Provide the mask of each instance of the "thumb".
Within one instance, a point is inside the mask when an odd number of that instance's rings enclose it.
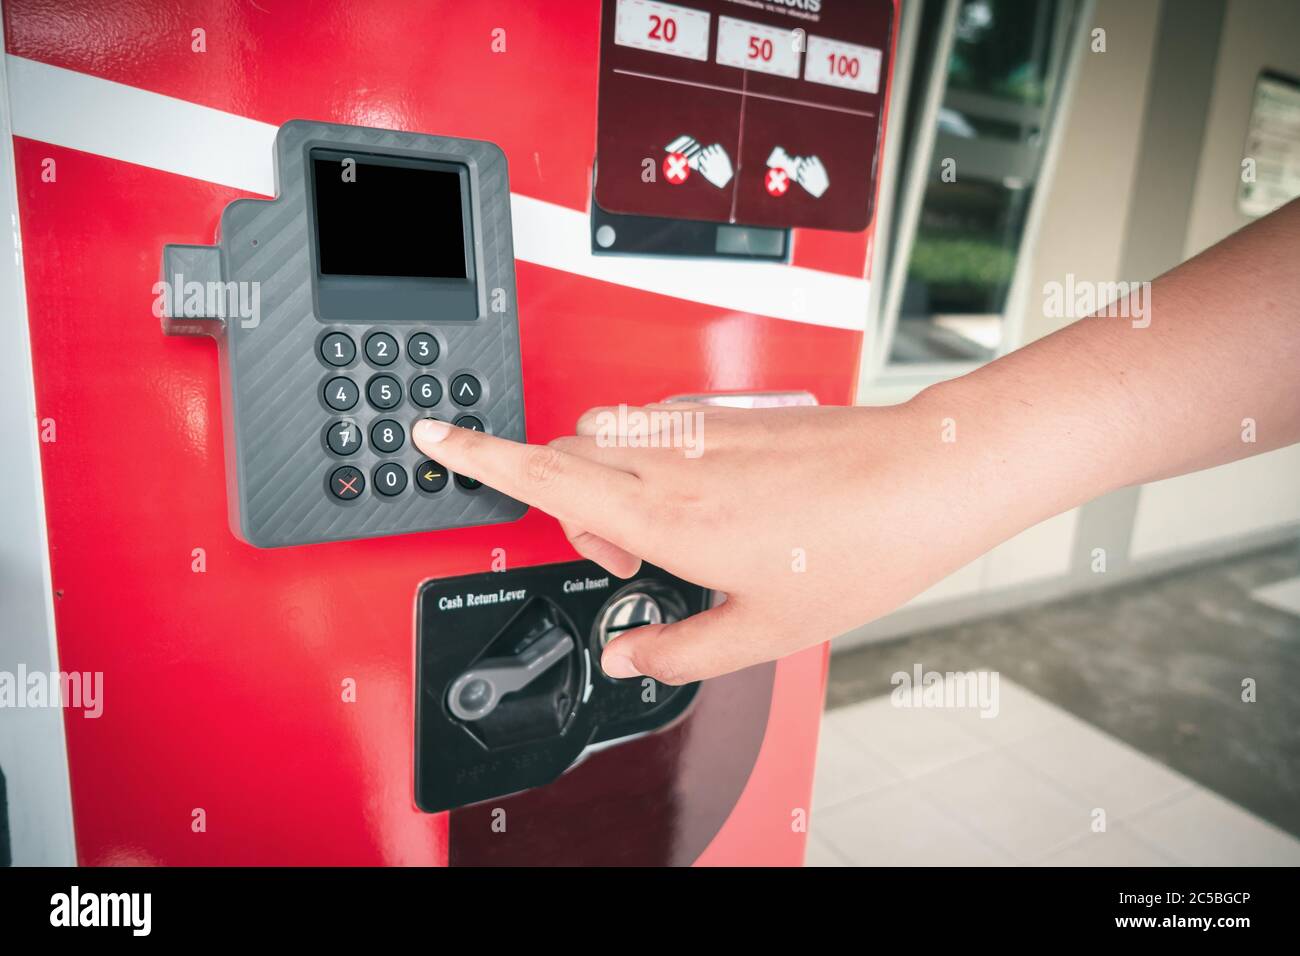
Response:
[[[645,675],[665,684],[678,685],[727,673],[766,660],[771,656],[759,638],[759,631],[751,618],[735,600],[729,600],[722,605],[672,624],[642,626],[626,632],[609,643],[603,651],[601,665],[607,675],[617,679]]]

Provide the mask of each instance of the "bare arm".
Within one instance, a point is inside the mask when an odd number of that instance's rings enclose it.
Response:
[[[524,446],[430,421],[416,426],[414,440],[432,458],[557,516],[578,551],[620,576],[633,575],[641,557],[729,596],[725,605],[678,624],[640,628],[611,642],[601,663],[613,677],[646,674],[671,683],[713,676],[817,643],[887,612],[1023,528],[1119,487],[1196,470],[1300,441],[1300,200],[1232,236],[1152,284],[1146,328],[1120,317],[1089,317],[961,378],[929,388],[910,402],[889,408],[825,408],[752,411],[674,406],[700,418],[704,453],[690,458],[679,449],[634,447],[610,437],[608,413],[595,408],[578,423],[577,434],[543,447]],[[1257,441],[1243,441],[1245,419],[1253,420]]]

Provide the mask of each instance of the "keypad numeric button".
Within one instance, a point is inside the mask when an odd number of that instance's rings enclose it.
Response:
[[[407,353],[410,360],[417,365],[426,366],[431,364],[437,360],[440,349],[437,339],[430,334],[421,332],[413,334],[408,340]]]
[[[340,332],[332,332],[322,339],[320,345],[320,353],[322,358],[327,364],[337,367],[348,366],[356,358],[356,347],[354,342],[347,334]]]
[[[361,437],[359,427],[353,422],[339,421],[330,425],[326,433],[326,442],[331,452],[342,457],[358,453],[361,447]]]
[[[402,392],[400,383],[391,375],[376,375],[369,382],[367,386],[367,397],[370,404],[377,409],[386,410],[394,408],[401,402]]]
[[[325,385],[322,392],[325,403],[331,408],[337,411],[347,411],[355,406],[359,398],[359,390],[357,386],[352,380],[341,376],[330,379]]]
[[[364,347],[367,360],[374,365],[383,367],[390,365],[397,359],[399,350],[398,343],[392,335],[384,332],[376,332],[371,334],[366,338]]]
[[[387,462],[378,466],[373,475],[375,490],[382,495],[389,497],[395,497],[405,490],[408,480],[407,473],[401,465],[393,462]]]
[[[387,454],[395,452],[403,446],[405,435],[405,430],[399,423],[390,419],[381,419],[372,426],[370,432],[371,445],[380,452]]]
[[[431,375],[421,375],[410,382],[410,393],[411,399],[418,407],[429,408],[436,406],[442,399],[442,387],[440,382]]]

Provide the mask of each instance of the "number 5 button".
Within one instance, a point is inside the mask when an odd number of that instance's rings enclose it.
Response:
[[[377,409],[384,410],[393,408],[401,402],[401,387],[398,381],[389,375],[381,374],[372,378],[367,387],[367,394],[369,402]]]

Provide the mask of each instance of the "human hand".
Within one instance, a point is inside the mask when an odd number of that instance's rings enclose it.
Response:
[[[973,525],[966,500],[970,482],[956,456],[940,442],[939,419],[922,421],[915,407],[741,409],[673,403],[628,409],[622,420],[652,422],[646,429],[620,429],[617,409],[593,409],[580,418],[577,433],[542,446],[523,445],[438,422],[422,421],[412,430],[415,443],[428,457],[557,517],[576,550],[621,578],[633,576],[642,557],[687,580],[727,593],[726,603],[681,622],[637,628],[613,640],[604,651],[601,665],[611,677],[647,675],[670,685],[715,676],[820,643],[887,611],[977,555],[990,542],[959,527]],[[666,445],[685,436],[687,447],[642,447],[653,434]]]

